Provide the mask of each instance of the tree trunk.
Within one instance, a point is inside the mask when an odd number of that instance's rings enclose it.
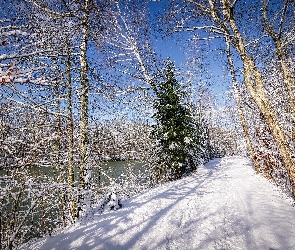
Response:
[[[57,176],[56,177],[58,182],[60,182],[62,177],[61,170],[59,165],[60,159],[60,145],[61,127],[61,121],[59,113],[60,113],[60,102],[59,85],[57,81],[57,79],[55,79],[55,83],[54,90],[55,88],[56,106],[56,111],[57,115],[55,116],[56,120],[56,129],[55,150],[55,156],[56,172]],[[57,78],[57,72],[55,72],[55,78]]]
[[[80,49],[81,79],[80,100],[81,104],[80,109],[80,156],[81,160],[80,167],[80,180],[79,178],[81,188],[87,188],[89,183],[85,180],[87,168],[88,158],[88,99],[89,86],[88,71],[87,49],[88,45],[88,25],[89,13],[87,12],[88,8],[88,1],[86,1],[86,9],[82,25],[82,41]]]
[[[87,50],[88,46],[89,26],[89,2],[90,1],[86,0],[85,3],[84,17],[83,18],[81,27],[82,33],[82,39],[80,49],[81,78],[80,99],[80,162],[79,185],[80,191],[87,189],[89,189],[90,183],[89,169],[88,162],[88,135],[89,131],[88,124],[88,98],[89,88],[88,69]],[[79,217],[79,211],[82,210],[82,205],[84,198],[85,199],[84,195],[79,194],[79,205],[78,210],[77,217]]]
[[[72,187],[74,187],[74,155],[73,151],[74,147],[74,126],[72,108],[72,92],[71,71],[71,54],[69,41],[67,39],[67,62],[66,66],[67,84],[68,91],[67,92],[67,102],[68,108],[67,112],[68,118],[68,185]],[[70,214],[74,220],[77,214],[76,208],[77,210],[76,198],[74,197],[70,197]]]
[[[285,63],[283,53],[282,44],[280,40],[276,40],[273,38],[274,41],[276,46],[276,53],[278,56],[282,73],[283,75],[283,79],[287,90],[288,98],[289,103],[292,117],[292,140],[295,147],[295,105],[293,87],[294,83],[292,78],[288,71],[288,68],[286,64]]]
[[[239,116],[243,131],[247,146],[252,160],[256,171],[258,174],[260,171],[259,164],[256,158],[255,157],[255,152],[250,136],[248,127],[241,103],[241,97],[239,92],[238,85],[235,74],[234,65],[231,54],[230,49],[230,44],[229,39],[226,35],[226,49],[228,62],[231,75],[234,93],[234,97],[237,105],[238,111]]]
[[[286,57],[287,59],[286,53],[285,55],[283,51],[282,38],[282,29],[289,2],[289,0],[286,0],[283,9],[282,8],[281,18],[279,26],[279,30],[276,32],[274,27],[270,24],[268,20],[267,15],[268,4],[264,1],[261,2],[263,3],[262,14],[263,20],[266,27],[266,30],[273,41],[276,49],[276,53],[278,57],[281,70],[285,86],[287,90],[288,99],[290,107],[290,112],[292,116],[292,137],[293,145],[295,145],[295,104],[293,88],[294,82],[290,73],[289,72],[287,64],[285,62]]]
[[[294,162],[292,158],[292,151],[288,143],[286,135],[278,121],[274,111],[269,102],[265,94],[265,89],[263,88],[263,84],[261,76],[259,71],[252,60],[247,56],[243,59],[244,69],[245,84],[251,95],[253,99],[259,108],[267,124],[270,129],[272,135],[278,148],[286,169],[288,173],[291,185],[293,197],[295,198],[295,166]],[[254,80],[256,85],[256,89],[255,90],[251,81],[251,74],[255,75],[254,76]]]
[[[233,16],[233,12],[227,5],[222,6],[226,9],[230,27],[233,33],[232,35],[236,40],[231,42],[239,54],[241,58],[243,64],[244,72],[244,83],[246,87],[254,101],[257,105],[260,111],[264,117],[266,122],[270,129],[272,135],[278,148],[286,169],[288,173],[291,186],[292,192],[293,197],[295,198],[295,167],[292,157],[292,152],[288,144],[286,135],[284,131],[280,125],[278,120],[275,114],[275,112],[271,106],[266,94],[261,74],[254,62],[247,53],[245,47],[243,40],[240,34]]]

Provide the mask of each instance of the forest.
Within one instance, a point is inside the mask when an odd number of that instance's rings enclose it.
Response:
[[[0,27],[0,249],[13,249],[31,239],[49,235],[55,230],[66,227],[91,213],[92,208],[100,205],[101,211],[121,208],[121,198],[132,196],[150,188],[190,175],[198,170],[198,166],[216,158],[227,156],[247,156],[252,160],[255,171],[271,181],[291,197],[295,199],[295,159],[294,38],[294,20],[295,3],[290,0],[157,0],[1,0]],[[167,49],[172,44],[182,50],[185,59],[176,61],[177,52]]]

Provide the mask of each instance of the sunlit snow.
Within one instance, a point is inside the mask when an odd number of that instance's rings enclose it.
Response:
[[[214,160],[202,167],[193,175],[158,187],[124,201],[122,208],[116,211],[110,211],[102,214],[94,213],[90,219],[77,223],[52,237],[46,237],[22,247],[21,249],[49,249],[53,250],[72,249],[175,249],[271,249],[295,249],[295,208],[290,200],[276,187],[266,179],[256,174],[251,164],[247,159],[238,157],[230,157]]]

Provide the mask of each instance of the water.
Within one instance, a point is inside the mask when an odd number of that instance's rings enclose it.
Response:
[[[127,176],[131,174],[138,175],[146,170],[145,169],[144,163],[129,161],[115,161],[113,162],[106,162],[101,164],[101,166],[97,166],[92,168],[92,181],[98,184],[102,185],[106,185],[112,181],[116,181],[120,176]]]
[[[137,162],[131,161],[114,161],[110,162],[104,162],[100,165],[94,166],[92,168],[92,182],[97,185],[98,184],[100,185],[109,183],[113,180],[114,181],[121,176],[128,175],[132,174],[137,175],[145,171],[144,163]],[[45,166],[41,167],[33,167],[27,168],[29,175],[36,177],[53,178],[57,179],[58,171],[56,167],[50,167]],[[66,169],[60,169],[63,173],[62,178],[64,182],[67,182],[67,178],[68,170]],[[75,180],[79,180],[79,169],[76,167],[74,172]],[[10,175],[9,171],[4,170],[0,170],[0,177],[7,175]]]
[[[35,194],[43,190],[43,184],[50,185],[53,180],[57,180],[57,173],[55,167],[32,167],[24,170],[18,169],[17,173],[12,174],[12,171],[0,170],[0,185],[1,189],[0,196],[0,229],[7,230],[11,227],[11,221],[17,220],[16,224],[22,220],[24,213],[30,207],[32,200],[36,198]],[[73,193],[68,193],[67,189],[59,188],[54,188],[43,194],[42,199],[38,200],[37,207],[32,210],[29,215],[24,217],[23,227],[30,227],[29,233],[24,236],[25,241],[33,237],[41,237],[43,233],[51,233],[54,228],[62,224],[67,222],[66,218],[62,215],[68,213],[68,205],[72,201]],[[136,176],[145,170],[144,164],[130,161],[118,161],[114,162],[106,162],[92,168],[92,173],[91,186],[99,196],[104,193],[104,188],[109,186],[112,181],[117,181],[120,176],[125,175],[126,179],[130,179],[132,176]],[[62,181],[67,183],[68,170],[64,168]],[[75,167],[75,180],[79,180],[79,170]],[[29,188],[30,185],[38,192],[34,193],[30,193]],[[32,184],[25,181],[30,179],[34,180]],[[40,234],[42,228],[47,231]],[[17,194],[20,194],[20,199],[17,199]],[[17,181],[16,185],[13,185],[14,180]],[[17,218],[13,218],[16,214]]]

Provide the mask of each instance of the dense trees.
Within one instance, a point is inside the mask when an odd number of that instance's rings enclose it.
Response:
[[[215,106],[209,87],[202,87],[208,79],[190,79],[185,69],[178,68],[179,76],[171,61],[165,63],[155,51],[156,41],[152,32],[159,32],[166,37],[161,25],[161,31],[152,30],[149,1],[51,0],[8,0],[3,3],[3,12],[0,16],[0,160],[1,211],[0,230],[1,248],[11,248],[33,237],[38,237],[73,222],[109,191],[109,186],[128,196],[156,183],[176,179],[196,169],[198,164],[220,156],[242,153],[244,144],[240,131],[241,127],[256,170],[263,173],[295,191],[294,163],[293,158],[294,148],[293,37],[292,14],[294,10],[293,2],[286,0],[281,3],[259,0],[253,2],[262,8],[253,8],[252,4],[239,1],[219,0],[183,1],[171,0],[166,15],[169,32],[193,31],[195,40],[206,49],[208,58],[212,59],[208,44],[221,51],[230,73],[237,111],[232,103],[224,107]],[[139,175],[129,164],[127,174],[114,177],[103,168],[103,162],[112,160],[137,161],[144,165]],[[213,43],[218,38],[222,43]],[[238,116],[241,124],[237,124]]]
[[[223,39],[224,44],[229,43],[234,50],[231,54],[238,55],[238,63],[242,64],[242,79],[245,90],[252,100],[257,110],[261,115],[275,143],[288,175],[293,196],[295,196],[295,172],[293,157],[293,144],[290,140],[290,130],[285,126],[280,118],[277,107],[270,98],[273,94],[271,85],[266,85],[266,79],[263,73],[263,69],[267,64],[262,56],[266,57],[269,51],[262,53],[263,49],[274,48],[278,57],[279,66],[282,72],[283,80],[285,87],[280,88],[288,98],[289,113],[292,114],[293,98],[291,77],[287,76],[292,72],[292,67],[288,67],[291,71],[287,72],[285,64],[290,62],[290,57],[282,53],[287,51],[292,53],[287,47],[292,47],[293,40],[290,36],[290,24],[294,6],[290,1],[284,1],[279,3],[270,1],[254,1],[248,2],[224,0],[217,1],[207,0],[202,1],[171,1],[171,10],[168,15],[168,19],[171,23],[171,29],[175,31],[199,31],[203,37],[202,30],[213,35],[208,39]],[[255,163],[255,156],[248,137],[248,145]],[[244,128],[244,132],[247,138],[247,131],[243,117],[242,122]],[[280,77],[271,80],[281,82]],[[237,102],[239,103],[239,95],[236,93]],[[282,46],[281,39],[284,39],[284,46]],[[273,23],[268,22],[270,17]],[[247,126],[253,125],[248,123]],[[267,43],[268,47],[264,47]],[[272,63],[276,64],[272,59]]]

